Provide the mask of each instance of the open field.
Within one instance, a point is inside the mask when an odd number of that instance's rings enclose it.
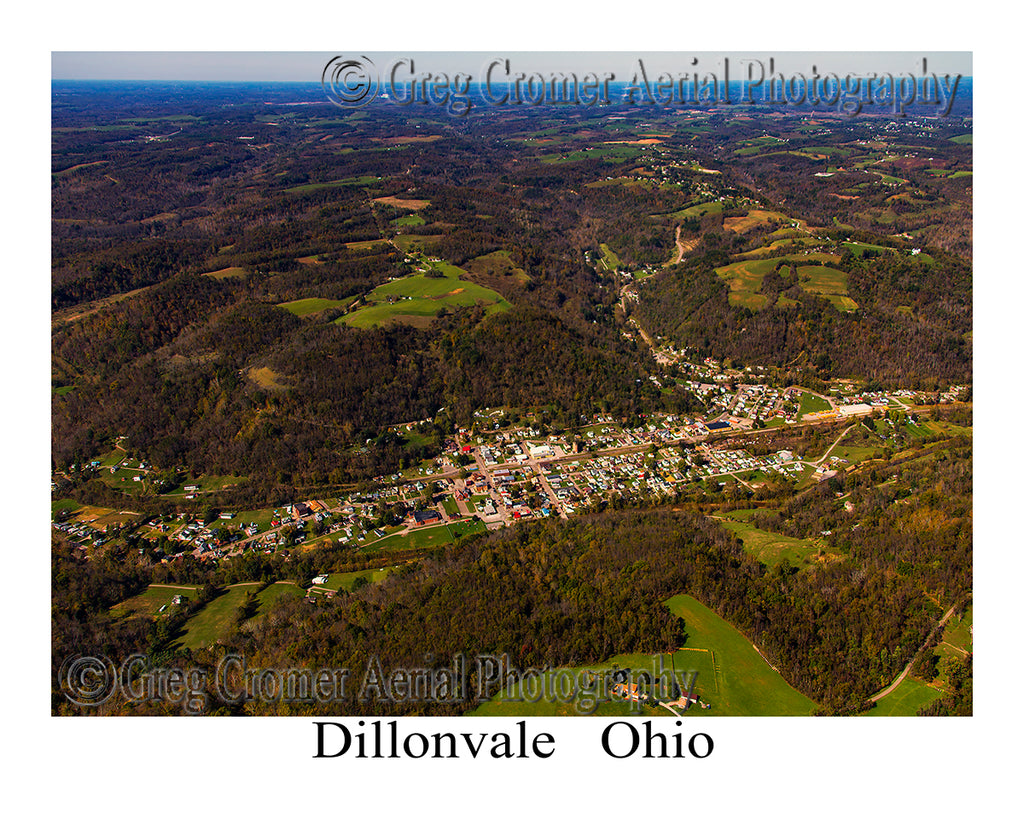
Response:
[[[600,248],[602,255],[600,263],[604,270],[616,271],[620,267],[621,263],[618,257],[610,247],[606,243],[601,243]]]
[[[473,258],[465,264],[465,269],[470,273],[485,275],[494,277],[505,276],[511,276],[521,283],[530,282],[530,277],[520,268],[515,266],[508,250],[499,250]]]
[[[343,308],[355,300],[351,297],[343,300],[334,300],[322,298],[308,298],[284,303],[277,305],[300,317],[311,315],[330,308]]]
[[[311,183],[292,187],[285,189],[286,192],[296,194],[307,193],[319,190],[340,187],[354,186],[359,187],[375,184],[380,181],[380,177],[371,175],[353,177],[321,183]]]
[[[65,498],[51,503],[51,513],[55,514],[62,511],[67,511],[72,512],[80,508],[80,504],[72,498]]]
[[[373,199],[372,201],[392,206],[401,209],[415,211],[428,207],[431,201],[420,199],[401,199],[395,196],[387,196]]]
[[[720,201],[714,201],[693,205],[671,214],[674,217],[683,219],[694,218],[699,218],[709,214],[717,214],[722,212],[726,204]]]
[[[60,177],[74,173],[75,171],[89,167],[107,164],[108,160],[100,160],[91,162],[81,163],[69,167],[59,171],[52,172],[52,176]]]
[[[484,524],[474,520],[463,520],[457,522],[411,530],[405,534],[396,534],[385,537],[365,547],[365,552],[370,553],[381,551],[402,551],[426,548],[440,547],[455,541],[455,537],[485,530]]]
[[[218,280],[221,280],[231,278],[243,277],[248,275],[247,271],[240,267],[229,267],[220,270],[209,272],[202,275]]]
[[[171,491],[164,494],[165,497],[174,497],[194,493],[185,491],[184,486],[197,486],[196,492],[215,492],[245,483],[248,478],[237,476],[211,475],[205,475],[195,479],[183,479],[180,486]]]
[[[745,233],[761,225],[768,225],[780,222],[788,222],[788,218],[776,212],[754,209],[745,216],[739,217],[726,217],[723,221],[724,229],[739,233]]]
[[[409,144],[434,142],[444,138],[436,133],[431,135],[425,135],[421,136],[415,135],[388,137],[381,140],[384,144],[391,145]]]
[[[958,653],[962,656],[965,652],[973,652],[973,636],[972,632],[973,620],[973,607],[969,606],[964,614],[951,617],[945,625],[942,642],[940,643],[939,650],[948,645],[954,653]]]
[[[737,257],[741,259],[755,259],[767,256],[778,250],[783,250],[789,252],[799,252],[803,247],[816,245],[821,241],[814,237],[809,237],[804,234],[797,238],[784,238],[775,240],[770,243],[746,252]],[[785,231],[791,233],[795,231]]]
[[[220,595],[208,603],[185,623],[183,634],[175,644],[186,648],[195,649],[213,644],[229,635],[235,627],[237,613],[245,602],[248,593],[253,592],[261,585],[257,582],[233,585],[225,588]]]
[[[378,286],[366,298],[367,304],[339,320],[350,326],[364,328],[395,322],[417,323],[409,320],[418,318],[430,320],[442,310],[473,306],[479,302],[488,306],[489,311],[508,309],[510,305],[496,292],[460,278],[467,271],[443,262],[431,264],[433,268],[444,275],[440,278],[435,278],[420,274],[410,276]]]
[[[768,305],[768,297],[759,292],[764,277],[775,268],[780,259],[771,258],[769,259],[756,259],[739,261],[716,269],[715,273],[729,284],[729,303],[735,306],[745,306],[755,311]]]
[[[877,702],[873,708],[865,713],[866,716],[915,716],[918,710],[942,696],[942,689],[927,684],[909,675],[894,690]]]
[[[173,598],[179,594],[187,600],[195,600],[199,590],[199,586],[191,586],[151,585],[148,589],[111,607],[110,612],[113,617],[149,616],[156,617],[162,605],[170,605]]]
[[[774,567],[786,559],[791,566],[804,567],[814,564],[812,557],[818,552],[818,546],[810,540],[793,538],[760,529],[739,519],[728,519],[734,517],[733,513],[728,513],[725,519],[717,519],[720,525],[737,536],[743,543],[744,549],[759,561],[770,567]]]
[[[704,675],[698,674],[697,691],[713,708],[709,711],[697,711],[692,713],[716,715],[809,715],[815,708],[814,702],[791,687],[758,653],[747,639],[729,623],[689,595],[678,595],[665,602],[672,612],[685,620],[688,637],[683,650],[675,655],[676,670],[683,670],[681,654],[692,652],[690,667],[704,665]]]
[[[859,305],[847,295],[847,274],[843,271],[820,265],[806,265],[797,267],[796,271],[801,289],[809,293],[825,296],[840,311],[851,312],[857,309]]]
[[[799,416],[801,417],[807,414],[826,411],[831,408],[829,403],[825,400],[807,391],[801,393],[799,408]]]
[[[391,240],[393,244],[406,253],[425,251],[432,245],[438,242],[442,238],[438,235],[419,235],[412,233],[404,233],[394,236]]]
[[[262,367],[247,370],[246,374],[250,380],[263,389],[276,390],[286,390],[290,388],[288,384],[283,380],[283,376],[275,371],[268,367]]]
[[[368,583],[377,583],[384,579],[394,567],[386,567],[381,569],[370,569],[366,570],[331,574],[323,585],[313,586],[313,591],[320,589],[326,591],[336,591],[341,590],[352,591],[357,581],[361,578],[365,578]]]
[[[107,527],[135,521],[138,519],[138,513],[131,512],[117,511],[107,508],[87,505],[81,507],[71,516],[70,520],[86,524],[100,531],[105,531]]]
[[[304,596],[304,590],[294,583],[286,581],[280,581],[272,584],[262,591],[257,594],[258,607],[254,616],[258,617],[266,613],[273,604],[279,599],[284,596]]]
[[[895,248],[858,242],[846,241],[840,246],[844,249],[849,249],[853,256],[862,257],[865,250],[870,250],[878,252],[888,251],[889,252],[897,252]]]
[[[580,161],[590,159],[598,159],[609,162],[620,163],[633,158],[641,154],[642,149],[630,145],[618,144],[599,147],[590,147],[559,154],[550,154],[537,157],[537,159],[546,164],[557,164]]]

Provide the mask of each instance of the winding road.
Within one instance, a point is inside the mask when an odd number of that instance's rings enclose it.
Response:
[[[911,659],[898,677],[888,686],[878,693],[872,696],[869,700],[871,702],[876,702],[894,691],[910,672],[913,664],[935,634],[948,620],[957,608],[957,604],[953,604],[938,623],[929,634],[928,637]]]

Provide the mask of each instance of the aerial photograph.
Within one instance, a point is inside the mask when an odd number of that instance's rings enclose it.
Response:
[[[234,54],[53,52],[51,90],[50,461],[51,715],[390,717],[610,717],[714,734],[714,716],[964,717],[973,714],[973,86],[971,53],[452,53],[416,52]],[[283,80],[150,79],[153,67],[267,60],[293,71]],[[321,728],[322,755],[335,755],[342,742]],[[425,740],[434,756],[451,754],[436,736]]]

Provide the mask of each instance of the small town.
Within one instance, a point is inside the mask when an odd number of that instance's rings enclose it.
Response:
[[[147,540],[167,539],[174,547],[154,556],[164,562],[190,555],[204,561],[229,560],[250,551],[270,553],[335,545],[370,554],[414,548],[416,543],[433,543],[432,531],[443,535],[441,543],[463,535],[553,516],[567,519],[618,499],[629,503],[672,499],[688,484],[719,493],[732,482],[753,493],[771,476],[782,476],[798,488],[830,477],[850,462],[836,447],[850,429],[844,429],[822,457],[807,461],[784,449],[756,456],[743,447],[744,440],[763,430],[840,422],[857,417],[876,417],[891,425],[893,412],[913,429],[920,409],[961,399],[967,387],[955,386],[937,394],[910,390],[866,391],[851,383],[835,382],[824,395],[798,386],[771,386],[761,367],[732,370],[709,358],[696,363],[682,362],[683,377],[676,380],[701,398],[710,411],[701,417],[657,414],[640,418],[637,426],[627,427],[623,420],[600,414],[580,418],[580,428],[547,435],[534,425],[510,425],[505,408],[477,410],[472,428],[460,428],[445,442],[442,455],[403,472],[378,477],[359,491],[325,497],[305,498],[277,508],[250,511],[182,512],[140,521],[136,513],[85,509],[66,517],[56,515],[52,525],[72,538],[83,552],[101,545],[126,522]],[[82,466],[83,471],[98,473],[112,486],[153,483],[153,471],[147,463],[132,460],[119,444],[111,456]],[[165,497],[201,505],[204,495],[220,488],[201,479],[169,489]],[[392,427],[394,433],[412,433],[424,420]],[[322,592],[326,576],[315,578],[308,594]],[[67,475],[54,475],[51,489],[56,492]],[[680,362],[680,353],[661,351]],[[885,431],[876,427],[874,433],[884,440]]]

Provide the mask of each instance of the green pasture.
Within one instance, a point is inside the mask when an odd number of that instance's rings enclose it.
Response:
[[[177,586],[151,585],[148,589],[111,607],[110,614],[116,618],[125,618],[135,616],[157,616],[161,607],[166,604],[169,608],[174,597],[179,594],[189,601],[195,600],[199,590],[199,586]]]
[[[606,270],[617,271],[621,265],[619,258],[611,248],[606,243],[601,243],[600,248],[602,255],[600,262]]]
[[[671,216],[682,219],[699,218],[711,214],[720,214],[728,203],[720,201],[713,201],[689,206],[681,210],[672,213]]]
[[[919,709],[940,698],[942,694],[942,689],[927,684],[909,675],[891,693],[879,700],[871,710],[865,712],[865,716],[915,716]]]
[[[480,302],[488,306],[488,312],[507,310],[510,306],[508,302],[494,291],[461,278],[466,271],[445,262],[430,263],[433,269],[443,274],[441,278],[432,278],[420,273],[378,286],[365,298],[366,304],[338,320],[353,327],[367,328],[408,317],[417,317],[428,320],[445,308],[452,309],[472,306]]]
[[[288,596],[296,597],[300,596],[304,596],[305,591],[294,583],[286,581],[279,581],[272,584],[256,595],[258,604],[255,616],[257,617],[266,613],[269,609],[278,599]]]
[[[759,292],[764,278],[780,260],[776,258],[769,259],[751,259],[739,261],[716,269],[715,273],[729,284],[729,303],[735,306],[744,306],[755,310],[760,309],[767,305],[767,296]]]
[[[336,591],[341,590],[352,591],[356,582],[360,578],[364,578],[370,583],[377,583],[383,580],[394,567],[386,567],[379,569],[370,569],[358,571],[331,574],[323,585],[313,586],[313,590],[321,589],[327,591]]]
[[[261,585],[257,582],[239,584],[227,587],[217,596],[186,622],[183,633],[175,645],[193,650],[210,645],[229,636],[235,628],[237,614],[245,602],[248,593],[256,591]]]
[[[847,294],[847,272],[825,266],[817,265],[805,265],[797,267],[797,274],[800,287],[806,292],[826,297],[840,311],[851,312],[857,309],[858,305]]]
[[[76,501],[69,498],[65,498],[51,503],[51,513],[54,514],[63,511],[73,512],[81,508],[80,504]]]
[[[359,187],[371,185],[380,182],[380,177],[372,175],[366,175],[358,177],[352,177],[321,183],[312,183],[286,188],[284,192],[296,194],[307,193],[319,190],[341,187],[355,186]]]
[[[498,250],[475,258],[466,263],[465,267],[468,272],[498,277],[503,276],[512,276],[521,283],[530,282],[530,276],[514,264],[510,256],[510,252],[506,250]]]
[[[713,708],[709,711],[700,710],[693,713],[717,715],[809,715],[815,708],[814,702],[794,689],[755,650],[749,640],[730,624],[690,595],[677,595],[666,602],[672,612],[684,619],[688,636],[683,651],[675,654],[676,670],[684,670],[681,656],[687,648],[691,654],[691,666],[705,669],[703,674],[698,673],[697,691]]]
[[[278,306],[287,310],[298,317],[302,317],[314,314],[330,308],[343,308],[354,301],[354,297],[350,297],[343,300],[335,300],[323,298],[306,298],[280,304]]]
[[[760,562],[773,568],[785,559],[791,566],[804,567],[812,564],[811,557],[817,552],[819,547],[808,539],[797,539],[760,529],[750,524],[737,519],[730,519],[733,514],[727,514],[725,519],[716,519],[721,526],[736,535],[743,542],[744,550]]]

